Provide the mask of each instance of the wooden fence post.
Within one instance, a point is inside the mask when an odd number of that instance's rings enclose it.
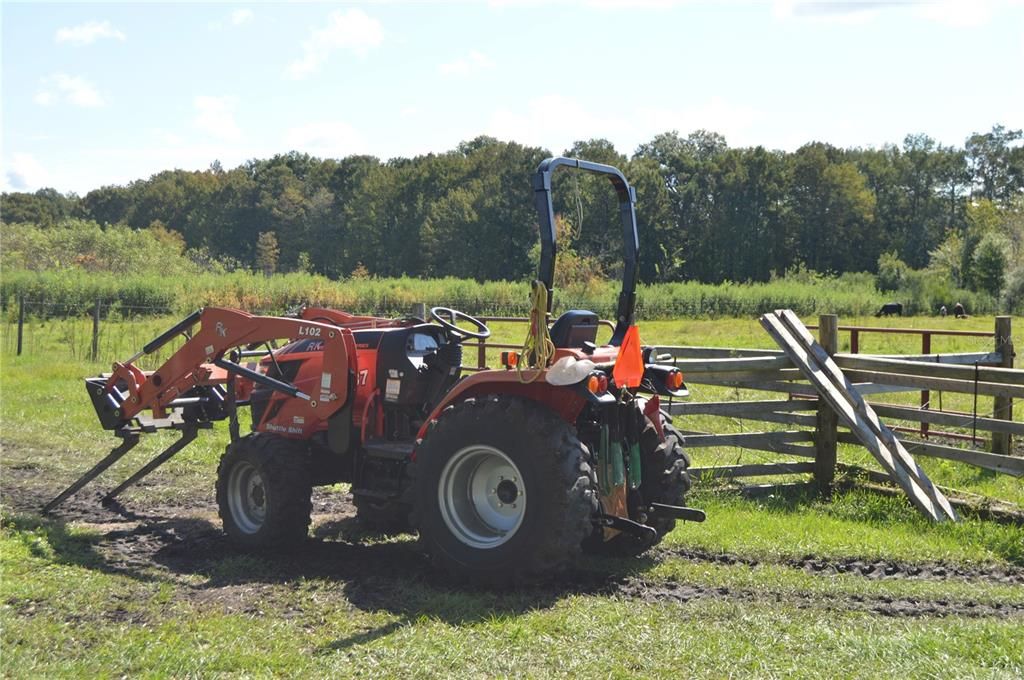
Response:
[[[837,452],[837,438],[838,414],[820,396],[816,420],[814,479],[819,488],[826,496],[830,495],[831,488],[835,475]],[[838,351],[838,315],[820,315],[819,320],[819,342],[831,357]]]
[[[93,312],[91,358],[92,361],[96,361],[98,357],[98,344],[100,317],[100,300],[96,299]]]
[[[1013,368],[1014,349],[1012,334],[1011,315],[995,317],[995,350],[1002,355],[1000,367]],[[992,437],[991,452],[1009,456],[1012,451],[1012,442],[1010,433],[993,432]],[[1012,420],[1012,397],[994,396],[994,403],[993,418],[1005,420]]]
[[[22,355],[23,341],[23,332],[25,305],[24,296],[22,293],[19,297],[18,323],[17,332],[17,356]]]

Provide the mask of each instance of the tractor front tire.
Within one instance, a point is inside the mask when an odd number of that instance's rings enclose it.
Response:
[[[492,396],[462,401],[445,409],[416,451],[416,490],[413,520],[417,525],[421,543],[435,565],[457,578],[482,585],[497,586],[545,579],[567,568],[579,554],[583,539],[592,532],[592,518],[597,512],[597,497],[593,487],[589,450],[578,440],[573,428],[548,409],[527,399]]]
[[[302,443],[272,435],[256,433],[229,444],[221,459],[218,469],[216,495],[224,530],[231,540],[245,548],[273,549],[293,547],[306,540],[311,519],[311,480],[307,452]]]

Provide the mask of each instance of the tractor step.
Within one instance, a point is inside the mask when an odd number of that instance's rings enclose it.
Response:
[[[697,522],[704,522],[706,518],[705,512],[699,509],[681,506],[676,506],[658,503],[652,503],[651,508],[652,514],[673,517],[671,518]]]
[[[653,527],[636,522],[627,518],[603,514],[597,517],[595,521],[600,526],[611,528],[630,534],[647,541],[652,544],[657,538],[657,532]]]
[[[363,445],[366,453],[369,457],[389,460],[400,461],[408,460],[414,448],[414,443],[411,441],[390,441],[379,439],[369,439]]]

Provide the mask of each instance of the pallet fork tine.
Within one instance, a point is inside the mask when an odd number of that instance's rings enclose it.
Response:
[[[42,514],[47,514],[87,484],[121,458],[139,443],[139,435],[135,433],[128,433],[120,445],[113,448],[109,454],[52,500],[43,507]]]
[[[140,432],[129,432],[124,437],[124,441],[91,469],[43,507],[42,514],[47,514],[120,459],[140,442]],[[176,454],[197,437],[199,427],[193,423],[182,428],[182,436],[134,474],[103,497],[101,502],[106,505],[112,502],[115,497],[129,487],[142,479]]]
[[[196,438],[199,428],[193,424],[182,428],[182,436],[135,473],[103,497],[100,501],[105,505],[110,504],[120,493],[142,479],[179,452]]]

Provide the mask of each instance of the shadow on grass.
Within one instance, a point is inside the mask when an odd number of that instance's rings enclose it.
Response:
[[[319,525],[305,545],[287,552],[245,551],[233,546],[214,523],[198,518],[160,516],[137,513],[138,524],[100,534],[74,530],[60,520],[29,514],[5,515],[2,525],[28,545],[35,556],[60,563],[149,582],[170,583],[184,598],[228,604],[240,597],[261,597],[262,589],[231,588],[238,585],[284,586],[301,598],[299,589],[319,580],[326,589],[337,583],[349,605],[368,613],[385,613],[397,618],[376,628],[330,642],[318,649],[318,653],[330,653],[374,641],[426,617],[454,625],[518,616],[550,607],[570,596],[614,593],[619,584],[652,568],[656,562],[650,558],[626,559],[584,557],[579,567],[553,580],[507,589],[472,587],[433,569],[411,535],[385,537],[365,531],[354,518]]]

